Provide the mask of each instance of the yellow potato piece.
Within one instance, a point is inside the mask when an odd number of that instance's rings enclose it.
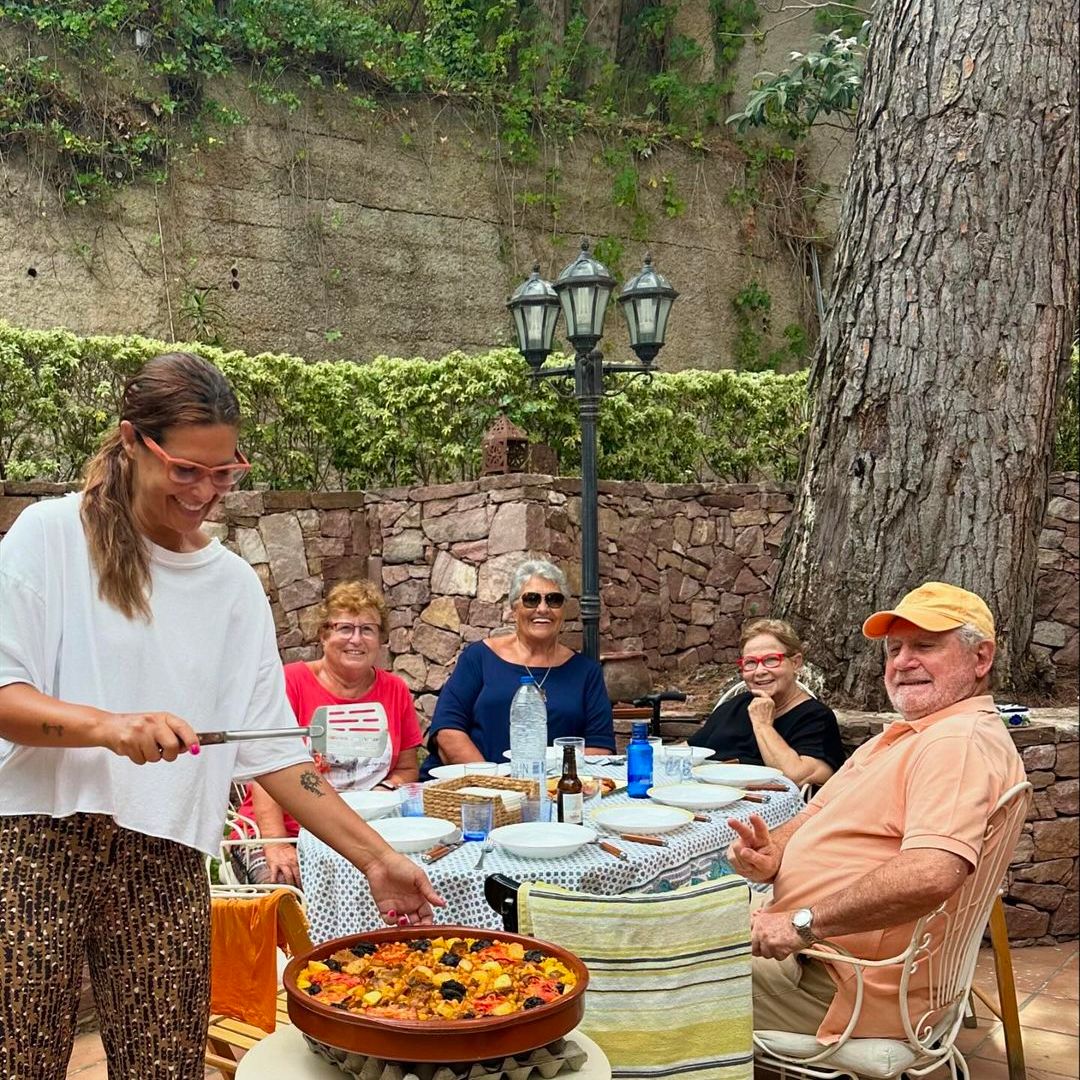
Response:
[[[308,966],[308,972],[322,971],[326,971],[330,970],[326,964],[318,961],[311,961]]]
[[[515,1011],[515,1005],[511,1002],[503,1002],[496,1006],[491,1011],[491,1015],[506,1015]]]
[[[372,1006],[376,1005],[381,1001],[383,996],[379,990],[373,990],[364,994],[362,999],[365,1005]]]
[[[512,985],[512,980],[510,976],[506,974],[502,974],[496,978],[491,988],[496,991],[509,989]]]

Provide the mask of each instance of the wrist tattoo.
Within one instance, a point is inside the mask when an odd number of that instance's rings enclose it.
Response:
[[[319,797],[323,797],[325,793],[322,789],[322,781],[318,773],[313,770],[307,770],[300,775],[300,784],[306,791]]]
[[[53,734],[58,737],[62,737],[64,732],[64,728],[62,724],[51,724],[47,722],[42,722],[42,733],[47,736]]]

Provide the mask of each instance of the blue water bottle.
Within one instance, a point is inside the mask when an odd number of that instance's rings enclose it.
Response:
[[[627,793],[632,798],[647,798],[647,793],[653,782],[653,748],[648,739],[649,726],[646,721],[632,724],[632,738],[627,749],[628,786]]]

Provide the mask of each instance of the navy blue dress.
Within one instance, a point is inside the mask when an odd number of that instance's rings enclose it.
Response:
[[[440,764],[435,738],[437,732],[448,729],[465,732],[488,761],[500,761],[509,747],[509,710],[522,676],[530,674],[530,668],[501,659],[484,642],[475,642],[462,651],[452,674],[441,690],[428,736],[429,755],[421,769],[421,779],[429,779],[429,768]],[[548,716],[548,746],[556,737],[583,736],[587,746],[615,750],[612,710],[599,664],[576,652],[567,662],[552,668],[531,666],[531,673],[543,684]]]

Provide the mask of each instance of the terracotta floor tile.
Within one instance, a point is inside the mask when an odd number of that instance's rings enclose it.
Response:
[[[971,1080],[1009,1080],[1009,1074],[1007,1064],[1003,1061],[991,1060],[976,1058],[966,1058]],[[1032,1080],[1029,1072],[1027,1080]],[[937,1080],[937,1073],[934,1078]]]
[[[991,1035],[1000,1029],[1000,1025],[996,1020],[990,1021],[980,1017],[978,1027],[974,1029],[961,1028],[956,1037],[956,1046],[966,1057],[975,1054]]]
[[[98,1032],[88,1032],[77,1035],[68,1067],[68,1075],[73,1077],[76,1073],[87,1080],[97,1080],[88,1070],[93,1066],[100,1066],[102,1080],[106,1076],[105,1053]]]
[[[1021,1008],[1020,1017],[1022,1026],[1073,1035],[1077,1035],[1080,1025],[1080,1002],[1075,998],[1064,998],[1052,996],[1048,991],[1034,996]]]
[[[1071,1077],[1080,1076],[1077,1064],[1080,1039],[1076,1034],[1066,1034],[1034,1028],[1023,1028],[1023,1041],[1025,1061],[1027,1068],[1059,1073]],[[979,1049],[974,1058],[1004,1060],[1004,1039],[1002,1031],[992,1034]]]
[[[1042,990],[1043,993],[1056,997],[1070,999],[1075,1003],[1080,997],[1080,982],[1078,982],[1078,973],[1076,969],[1065,969],[1054,976],[1047,982]]]

